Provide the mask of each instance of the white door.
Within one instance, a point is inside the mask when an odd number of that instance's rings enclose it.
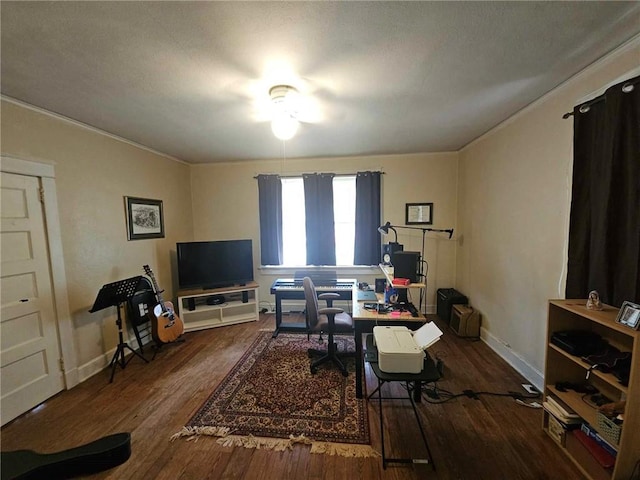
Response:
[[[3,425],[57,393],[64,388],[52,292],[43,210],[40,200],[40,186],[38,177],[1,173],[1,207],[0,245],[1,249],[0,298],[1,307],[0,322],[0,350],[1,378],[0,417]]]

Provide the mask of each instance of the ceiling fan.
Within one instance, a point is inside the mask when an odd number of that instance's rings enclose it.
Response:
[[[294,137],[301,124],[316,124],[326,121],[328,104],[326,100],[321,94],[322,90],[314,86],[308,81],[298,78],[283,78],[278,80],[274,79],[270,82],[266,79],[254,80],[244,84],[240,83],[236,89],[241,91],[240,96],[251,101],[252,119],[257,122],[270,122],[273,134],[281,140],[288,140]]]
[[[335,91],[337,86],[334,80],[311,79],[297,75],[290,67],[277,63],[252,79],[246,81],[247,74],[244,75],[245,79],[229,82],[225,90],[232,92],[244,102],[249,101],[251,107],[250,118],[257,123],[270,122],[273,133],[278,139],[287,140],[293,138],[302,124],[315,124],[326,123],[329,119],[338,120],[343,119],[345,106],[342,102],[337,102]]]
[[[284,141],[291,139],[296,133],[299,127],[299,122],[298,118],[300,114],[301,102],[301,98],[297,89],[289,85],[282,84],[273,86],[269,90],[269,94],[273,107],[271,126],[273,134],[278,138]]]

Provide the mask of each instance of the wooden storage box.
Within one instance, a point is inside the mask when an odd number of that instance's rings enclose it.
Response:
[[[450,327],[458,336],[465,337],[480,337],[480,313],[468,305],[456,304],[452,305],[451,314]]]
[[[566,442],[566,430],[560,422],[552,415],[548,413],[548,431],[550,436],[555,440],[562,446],[565,446]]]

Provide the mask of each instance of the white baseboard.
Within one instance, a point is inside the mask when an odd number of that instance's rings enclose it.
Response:
[[[108,366],[111,359],[114,354],[116,349],[115,348],[108,352],[103,354],[82,365],[78,369],[79,381],[82,382],[95,375],[103,370]]]
[[[542,373],[530,365],[507,345],[485,329],[481,327],[481,340],[485,343],[519,373],[541,392],[543,391],[544,381],[544,377]]]
[[[78,382],[82,382],[95,375],[108,367],[116,351],[117,346],[110,350],[82,365],[78,367],[74,373]],[[142,345],[144,346],[152,344],[151,325],[149,324],[139,328],[139,332],[141,336]],[[127,330],[124,340],[129,344],[132,349],[138,350],[138,344],[132,330]],[[125,350],[125,358],[132,354],[131,351]]]

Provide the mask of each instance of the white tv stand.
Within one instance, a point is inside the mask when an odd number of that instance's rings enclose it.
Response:
[[[258,320],[259,315],[258,306],[258,292],[259,284],[252,282],[242,286],[233,286],[224,288],[183,290],[178,290],[178,314],[184,325],[185,332],[198,330]],[[206,300],[215,295],[221,295],[225,298],[223,303],[216,305],[209,304]]]

